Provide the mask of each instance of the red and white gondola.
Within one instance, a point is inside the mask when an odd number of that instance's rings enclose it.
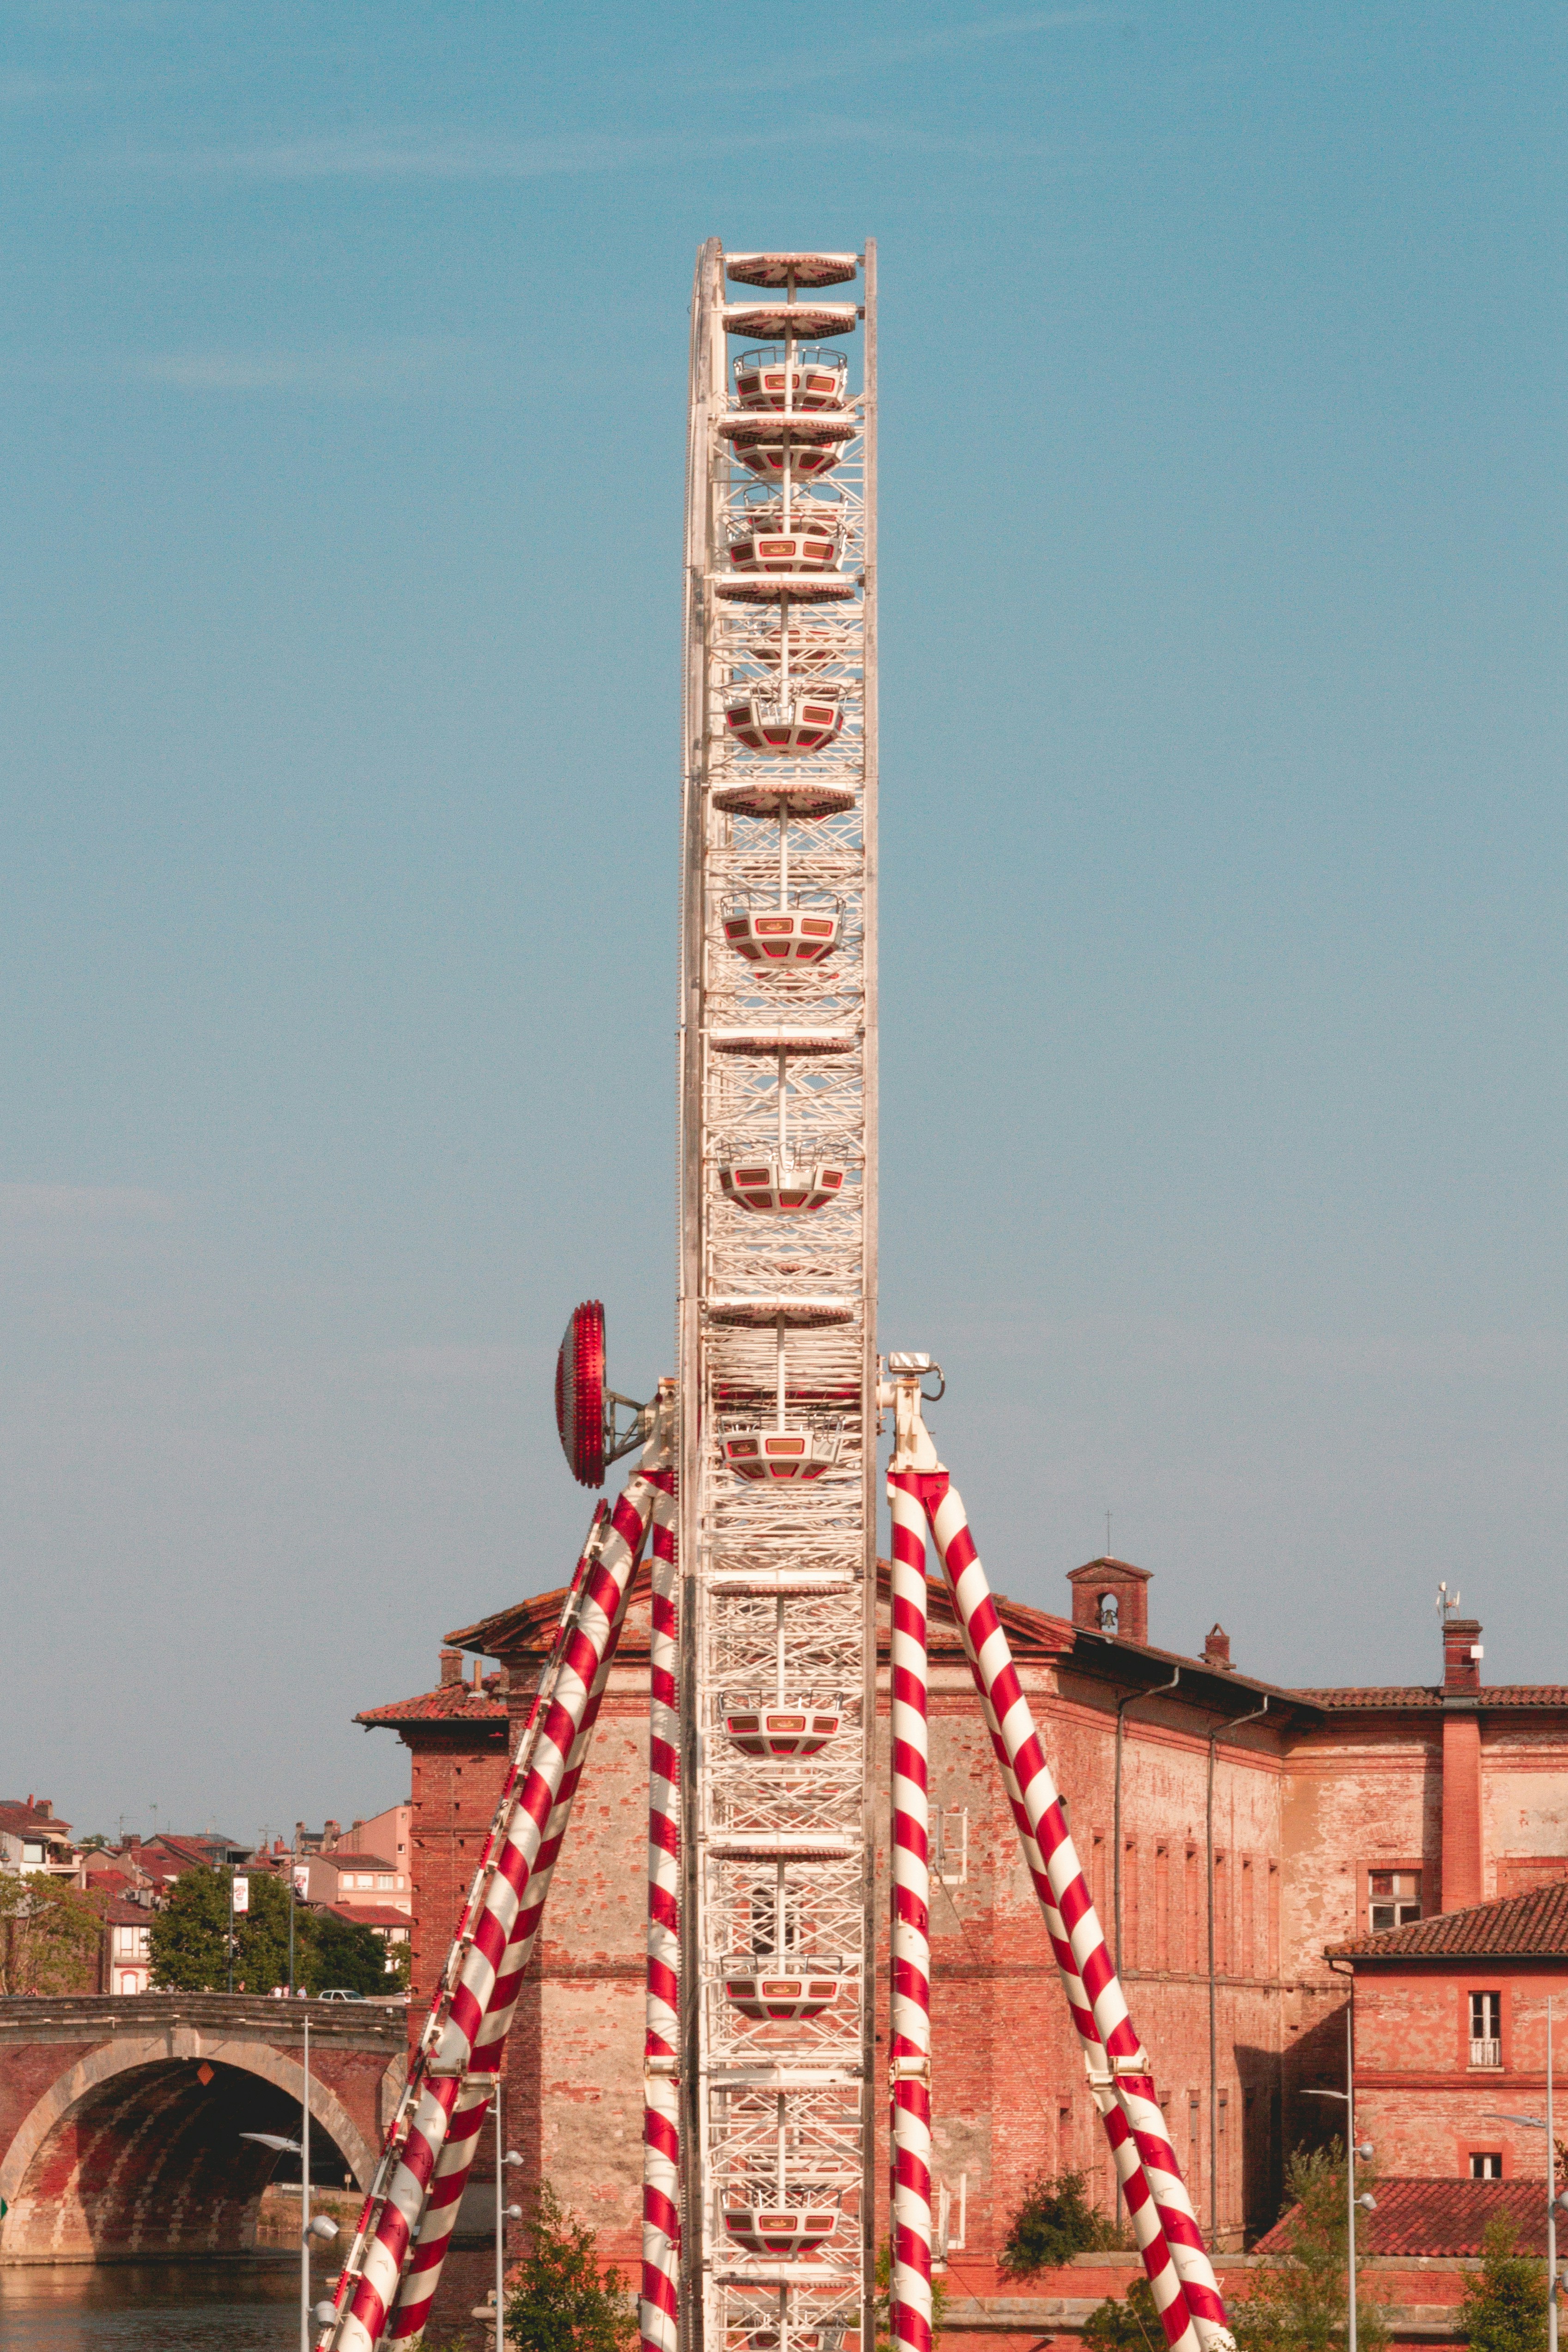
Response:
[[[739,1965],[724,1978],[725,1996],[740,2014],[755,2022],[790,2022],[817,2017],[837,1999],[842,1977],[837,1969],[804,1964],[798,1968],[771,1969],[754,1964]]]
[[[782,1215],[816,1213],[839,1198],[849,1172],[842,1160],[796,1157],[791,1150],[770,1150],[752,1152],[721,1164],[719,1173],[721,1194],[738,1207],[757,1213]]]
[[[785,907],[731,902],[722,917],[723,936],[731,950],[750,963],[815,964],[825,961],[839,945],[843,935],[844,911],[842,902],[806,901]]]
[[[817,680],[803,685],[798,691],[784,696],[771,688],[735,695],[725,703],[725,725],[731,740],[742,748],[757,753],[780,757],[805,756],[826,750],[839,736],[845,720],[838,685]]]
[[[780,343],[743,352],[732,362],[735,401],[742,411],[841,412],[847,405],[847,357],[843,352],[796,343],[788,348]]]
[[[725,2233],[731,2245],[752,2254],[793,2256],[814,2250],[833,2236],[838,2216],[832,2207],[748,2206],[725,2206],[722,2216]]]
[[[721,1717],[725,1736],[741,1753],[755,1760],[793,1760],[816,1755],[837,1736],[844,1720],[841,1707],[803,1703],[795,1706],[778,1704],[756,1704],[728,1706]]]

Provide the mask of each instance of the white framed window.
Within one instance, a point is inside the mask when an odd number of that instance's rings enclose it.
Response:
[[[968,1838],[968,1809],[964,1807],[931,1807],[928,1813],[928,1858],[931,1874],[949,1885],[967,1884]]]
[[[1473,2179],[1500,2179],[1502,2176],[1501,2151],[1472,2151],[1469,2159],[1469,2174]]]
[[[1469,1993],[1469,2063],[1472,2067],[1500,2068],[1502,2063],[1500,2044],[1500,1991],[1484,1990]]]
[[[43,1864],[47,1860],[47,1849],[44,1841],[23,1840],[23,1864]]]
[[[1416,1871],[1373,1870],[1369,1873],[1369,1921],[1371,1933],[1383,1933],[1421,1919],[1421,1874]]]

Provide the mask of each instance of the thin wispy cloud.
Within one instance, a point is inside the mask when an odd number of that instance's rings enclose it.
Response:
[[[833,78],[846,81],[859,74],[993,43],[1023,40],[1091,25],[1125,21],[1101,6],[1026,12],[892,35],[858,43],[827,45],[815,59],[793,50],[786,62],[747,69],[743,76],[727,70],[719,75],[694,78],[692,87],[738,89],[782,88],[807,79]]]
[[[1056,152],[1036,142],[1009,142],[922,126],[910,121],[820,119],[768,131],[596,133],[515,141],[464,133],[395,130],[229,148],[153,151],[117,158],[120,168],[190,177],[262,181],[526,179],[637,171],[716,161],[727,156],[819,146],[983,155],[991,161],[1039,160]]]
[[[195,394],[238,394],[279,392],[325,397],[395,396],[417,392],[471,372],[479,346],[459,340],[412,340],[382,345],[301,350],[195,350],[138,355],[125,361],[118,371],[124,379]]]
[[[462,132],[401,128],[302,138],[245,146],[132,152],[118,158],[121,167],[176,175],[307,181],[333,178],[398,179],[527,179],[681,164],[736,153],[851,142],[891,143],[905,138],[907,125],[819,120],[808,125],[781,127],[773,131],[624,132],[601,131],[514,139]]]

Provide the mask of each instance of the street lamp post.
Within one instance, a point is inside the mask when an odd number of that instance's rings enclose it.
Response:
[[[300,2352],[310,2352],[310,2331],[312,2319],[322,2325],[333,2316],[334,2305],[324,2301],[312,2311],[310,2301],[310,2261],[313,2241],[326,2246],[339,2236],[338,2225],[327,2216],[310,2218],[310,2115],[309,2015],[304,2020],[304,2091],[301,2139],[296,2141],[276,2134],[247,2131],[238,2137],[260,2143],[278,2152],[298,2153],[301,2160],[301,2256],[300,2338]]]
[[[496,2337],[494,2352],[505,2352],[504,2304],[504,2221],[521,2217],[521,2207],[505,2204],[505,2168],[521,2165],[523,2159],[516,2151],[504,2151],[501,2079],[498,2072],[493,2097],[496,2154],[495,2286]]]
[[[1358,2209],[1372,2213],[1377,2206],[1370,2192],[1356,2195],[1354,2165],[1358,2157],[1367,2160],[1373,2153],[1371,2143],[1357,2146],[1353,2098],[1353,2008],[1347,2002],[1347,2090],[1342,2093],[1322,2089],[1309,2089],[1305,2095],[1346,2104],[1346,2149],[1348,2237],[1347,2258],[1347,2352],[1357,2352],[1357,2287],[1356,2217]]]
[[[1484,2111],[1487,2119],[1507,2121],[1524,2127],[1542,2130],[1546,2134],[1548,2305],[1548,2352],[1559,2352],[1558,2311],[1557,2215],[1560,2208],[1568,2211],[1568,2190],[1559,2191],[1556,2180],[1556,2147],[1554,2132],[1553,2042],[1553,1998],[1548,1997],[1546,2011],[1546,2112],[1543,2118],[1504,2111]]]

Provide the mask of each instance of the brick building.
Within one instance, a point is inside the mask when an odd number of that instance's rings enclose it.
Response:
[[[1217,1625],[1197,1656],[1150,1645],[1148,1572],[1107,1558],[1071,1572],[1068,1615],[999,1603],[1142,2035],[1152,2052],[1170,2128],[1206,2230],[1231,2250],[1276,2219],[1285,2150],[1325,2132],[1324,2107],[1301,2091],[1342,2084],[1346,1984],[1324,1948],[1568,1873],[1568,1687],[1484,1689],[1479,1624],[1447,1626],[1444,1681],[1430,1686],[1321,1690],[1275,1687],[1240,1672]],[[994,2259],[1026,2179],[1041,2169],[1083,2168],[1109,2206],[1114,2181],[945,1595],[933,1586],[931,1726],[934,2170],[967,2224],[950,2263],[955,2294],[994,2290]],[[509,2137],[598,2228],[605,2256],[635,2260],[639,2210],[647,1650],[646,1582],[638,1583],[508,2053]],[[413,1754],[414,2026],[426,2002],[558,1618],[560,1593],[546,1593],[450,1634],[437,1689],[357,1718],[397,1732]],[[499,1661],[500,1673],[465,1681],[459,1652]],[[1385,2171],[1428,2169],[1384,2138]]]
[[[1548,2003],[1553,2022],[1553,2080],[1560,2096],[1568,2063],[1568,1884],[1560,1874],[1531,1892],[1430,1917],[1384,1934],[1345,1940],[1328,1956],[1349,1969],[1354,1984],[1357,2116],[1376,2143],[1396,2148],[1400,2172],[1541,2183],[1538,2203],[1544,2210],[1545,2133],[1514,2118],[1544,2114]],[[1568,2138],[1568,2113],[1559,2106],[1556,2128]]]

